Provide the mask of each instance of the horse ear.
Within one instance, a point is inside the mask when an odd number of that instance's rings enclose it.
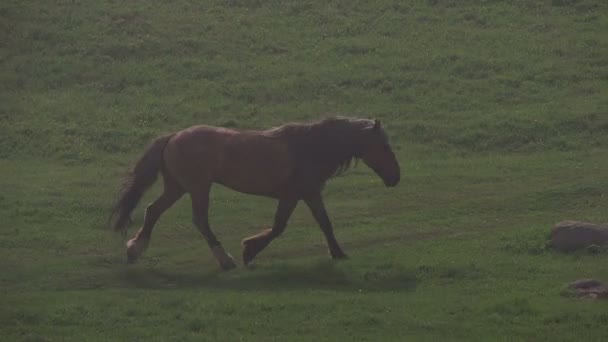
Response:
[[[382,126],[380,125],[382,125],[380,120],[379,119],[375,119],[374,122],[374,126],[372,127],[376,130],[379,130]]]

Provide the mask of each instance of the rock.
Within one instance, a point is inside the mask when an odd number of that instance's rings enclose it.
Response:
[[[579,289],[585,289],[597,287],[602,286],[602,284],[600,281],[593,279],[581,279],[571,283],[568,285],[570,288]]]
[[[574,221],[564,221],[557,224],[553,229],[551,235],[550,246],[559,251],[568,252],[587,248],[593,245],[592,249],[596,250],[602,246],[608,245],[608,225],[602,225],[584,222]]]
[[[567,287],[566,294],[585,299],[591,299],[608,298],[608,287],[599,281],[594,279],[582,279],[570,283]]]
[[[586,247],[586,251],[590,254],[598,254],[602,252],[602,247],[594,244],[593,244]]]

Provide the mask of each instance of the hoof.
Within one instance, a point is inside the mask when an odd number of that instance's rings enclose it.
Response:
[[[138,257],[132,254],[127,251],[127,259],[126,263],[129,264],[134,264],[136,262],[137,258]]]
[[[335,260],[345,260],[349,258],[345,253],[341,252],[340,253],[336,253],[331,255],[332,259]]]
[[[242,242],[243,246],[243,254],[242,256],[243,260],[243,264],[246,266],[252,261],[257,254],[257,250],[255,250],[253,241],[251,240],[246,240]]]
[[[127,245],[127,264],[133,264],[140,256],[147,247],[148,243],[148,241],[147,240],[139,241],[135,239],[132,239],[127,242],[126,247]]]
[[[229,270],[236,268],[236,264],[234,261],[233,257],[228,253],[227,253],[221,245],[217,245],[217,246],[212,247],[212,252],[219,264],[221,269],[226,271]]]
[[[223,261],[219,263],[222,270],[227,271],[234,269],[237,266],[233,259],[229,254],[229,259]]]
[[[140,254],[133,248],[128,248],[127,251],[127,264],[134,264],[139,257]]]
[[[272,239],[271,235],[273,230],[269,229],[265,229],[260,233],[251,237],[246,238],[242,241],[243,251],[243,261],[244,265],[248,265],[255,257],[262,250],[270,243]]]

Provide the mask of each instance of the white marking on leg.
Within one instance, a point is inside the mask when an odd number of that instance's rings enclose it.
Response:
[[[222,245],[218,245],[211,248],[213,254],[216,259],[219,263],[221,268],[225,270],[231,269],[236,267],[236,265],[232,256],[228,253],[225,250]]]
[[[133,238],[128,241],[126,245],[129,252],[132,256],[137,257],[138,257],[144,252],[148,245],[149,240],[145,239],[143,239]]]

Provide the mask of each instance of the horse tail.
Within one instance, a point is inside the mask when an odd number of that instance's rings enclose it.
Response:
[[[113,229],[118,232],[119,231],[126,233],[128,226],[131,222],[130,214],[136,207],[143,195],[156,180],[159,172],[162,168],[163,164],[163,153],[166,146],[173,134],[158,137],[153,141],[142,156],[138,161],[132,171],[129,172],[124,182],[118,198],[113,207],[110,217],[110,222],[113,222]]]

